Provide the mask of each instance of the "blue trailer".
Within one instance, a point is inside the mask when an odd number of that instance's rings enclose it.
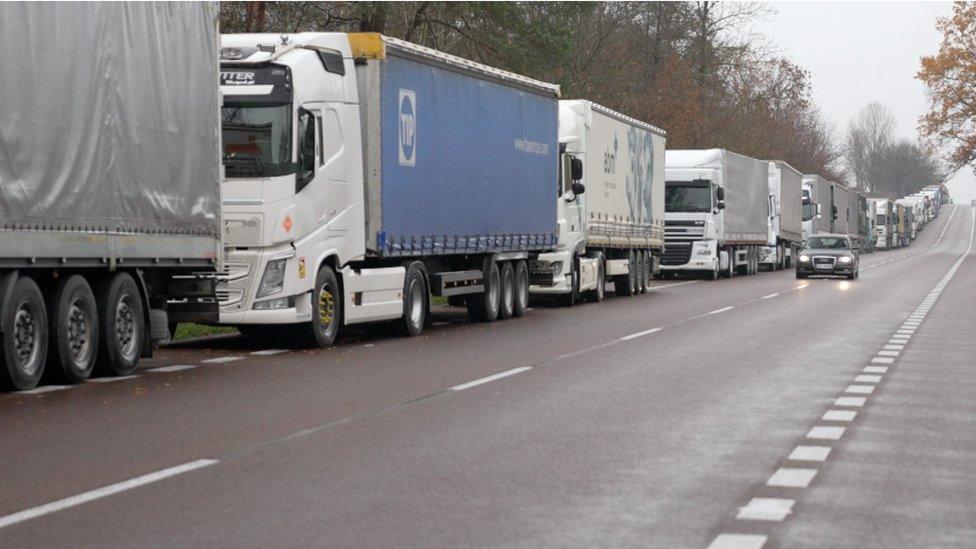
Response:
[[[367,249],[383,257],[538,251],[554,248],[557,239],[555,194],[558,181],[558,87],[466,61],[411,44],[384,37],[385,56],[358,64],[361,105],[367,125],[364,129],[367,200]]]

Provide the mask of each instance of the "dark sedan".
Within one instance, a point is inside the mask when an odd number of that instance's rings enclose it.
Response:
[[[859,275],[859,257],[856,249],[851,240],[845,235],[824,234],[810,237],[798,254],[798,260],[796,264],[796,278],[801,279],[814,275],[837,276],[844,276],[849,279],[856,279]]]

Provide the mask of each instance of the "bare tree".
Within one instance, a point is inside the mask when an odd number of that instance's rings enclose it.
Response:
[[[875,186],[881,182],[876,180],[880,175],[877,169],[884,153],[891,145],[896,123],[890,107],[874,101],[862,109],[849,123],[844,149],[848,169],[855,179],[856,188],[864,192],[875,192]]]

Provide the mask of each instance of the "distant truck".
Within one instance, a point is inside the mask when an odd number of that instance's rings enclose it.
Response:
[[[813,235],[831,233],[831,220],[830,207],[832,203],[831,194],[832,183],[817,174],[808,174],[803,176],[801,204],[803,209],[803,241]]]
[[[911,241],[917,238],[917,233],[921,230],[925,223],[924,216],[924,201],[923,197],[911,196],[897,200],[896,202],[904,207],[908,213],[909,223],[907,230]]]
[[[658,272],[658,256],[664,251],[664,175],[665,131],[586,100],[559,101],[559,139],[561,151],[561,181],[555,199],[557,203],[559,241],[555,251],[541,253],[530,264],[531,294],[558,297],[566,305],[571,305],[583,295],[596,302],[603,299],[606,280],[613,280],[616,295],[627,296],[646,292],[650,278]],[[582,179],[569,177],[573,170],[582,167]],[[587,191],[580,195],[573,186]]]
[[[12,3],[0,5],[0,45],[6,52],[29,52],[30,62],[18,54],[0,57],[0,183],[0,386],[21,390],[33,388],[44,375],[66,382],[83,382],[95,368],[109,375],[129,375],[152,350],[152,342],[169,338],[168,302],[172,300],[214,302],[213,284],[198,278],[218,270],[222,253],[220,215],[221,187],[218,69],[214,59],[218,48],[216,5],[209,3],[162,4],[138,3]],[[54,29],[51,21],[70,22]]]
[[[896,221],[893,202],[885,198],[869,198],[868,202],[873,205],[875,220],[875,235],[874,248],[877,250],[887,250],[892,248],[894,243],[893,228],[896,224]]]
[[[910,223],[909,211],[901,203],[895,203],[893,208],[895,217],[893,232],[893,247],[898,248],[908,246],[910,241],[909,231]]]
[[[759,267],[759,247],[767,245],[769,163],[722,149],[704,150],[670,150],[666,152],[666,184],[665,229],[666,249],[661,261],[661,273],[700,272],[710,280],[720,276],[731,277],[735,274],[755,274]]]
[[[223,218],[227,267],[218,289],[221,293],[219,317],[202,319],[238,327],[245,334],[279,333],[282,326],[312,345],[330,347],[345,326],[388,321],[403,335],[418,336],[429,319],[430,296],[445,296],[452,305],[465,306],[471,319],[487,322],[526,314],[529,295],[528,261],[556,249],[558,237],[555,189],[559,181],[558,105],[559,87],[393,38],[371,33],[223,34],[220,55],[225,170]],[[581,170],[572,169],[570,176],[582,177]]]
[[[760,248],[760,264],[774,270],[779,270],[790,267],[796,251],[802,243],[803,237],[802,174],[783,161],[770,161],[768,178],[769,206],[770,213],[768,223],[767,244]]]

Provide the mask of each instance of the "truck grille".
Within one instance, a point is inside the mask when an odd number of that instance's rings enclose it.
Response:
[[[234,312],[242,310],[246,305],[246,298],[254,279],[254,274],[257,269],[257,262],[258,256],[241,256],[234,254],[227,254],[225,258],[224,271],[218,274],[217,294],[221,310],[225,312]]]
[[[666,221],[665,226],[665,238],[667,243],[676,242],[688,242],[703,239],[705,228],[700,222],[688,221]]]
[[[668,242],[665,251],[660,257],[660,264],[666,266],[686,265],[690,260],[692,247],[691,243],[678,243]]]
[[[244,219],[225,218],[223,221],[224,231],[223,238],[225,246],[232,247],[243,247],[256,246],[261,243],[262,231],[262,219],[259,215]]]

